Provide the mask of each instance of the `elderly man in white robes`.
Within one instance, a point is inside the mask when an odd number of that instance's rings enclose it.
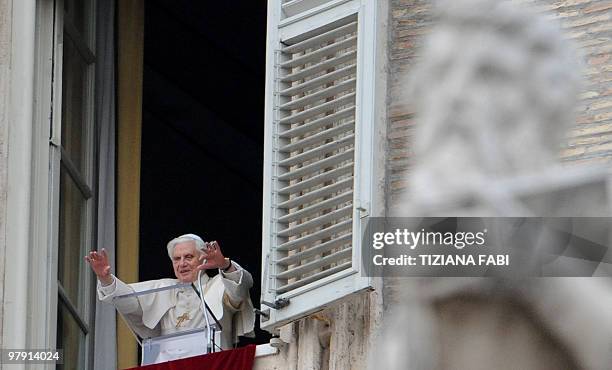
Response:
[[[185,234],[170,241],[167,246],[168,254],[172,262],[176,279],[162,279],[130,284],[126,284],[111,273],[107,253],[103,248],[101,252],[92,251],[85,258],[98,278],[98,298],[103,302],[112,303],[129,322],[138,335],[144,338],[169,334],[190,329],[201,328],[206,325],[199,298],[195,290],[199,288],[197,283],[198,271],[209,269],[219,269],[219,274],[211,278],[205,273],[201,274],[201,282],[206,302],[222,326],[221,341],[221,349],[231,349],[239,336],[252,336],[255,318],[252,303],[249,296],[249,290],[253,283],[251,274],[234,261],[224,256],[217,242],[206,243],[196,234]],[[130,300],[123,299],[113,300],[114,297],[136,292],[175,285],[179,283],[192,283],[193,289],[189,287],[162,291],[152,294],[142,295]]]

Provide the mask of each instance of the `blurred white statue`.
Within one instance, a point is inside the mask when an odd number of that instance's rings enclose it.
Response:
[[[561,166],[558,160],[562,140],[574,119],[573,114],[580,85],[580,66],[556,26],[540,16],[505,1],[455,0],[441,3],[436,24],[425,44],[420,65],[414,72],[408,100],[416,106],[417,127],[414,142],[416,156],[409,180],[409,190],[393,216],[610,216],[609,174],[606,169],[583,166]],[[401,303],[389,302],[395,314],[388,316],[378,349],[371,365],[371,369],[470,369],[609,369],[612,364],[612,284],[610,278],[559,278],[508,280],[477,278],[418,278],[395,280],[386,277],[385,286],[398,286]],[[609,276],[609,266],[602,265],[602,276]]]
[[[574,118],[577,94],[580,84],[580,67],[572,51],[551,22],[503,1],[461,0],[443,2],[440,6],[439,23],[426,42],[422,63],[413,74],[412,93],[408,98],[417,108],[417,130],[414,143],[415,155],[407,202],[411,203],[411,208],[425,208],[430,215],[440,206],[448,216],[450,205],[459,206],[464,216],[474,201],[480,205],[474,209],[475,214],[537,215],[566,213],[551,204],[521,204],[506,198],[520,198],[541,190],[549,192],[554,188],[585,186],[603,175],[602,169],[580,168],[561,168],[558,164],[561,143]],[[575,201],[592,215],[607,215],[611,209],[601,207],[604,194],[590,193],[590,204],[600,206],[597,210],[587,206],[582,198]],[[565,203],[566,209],[577,213],[576,203]]]

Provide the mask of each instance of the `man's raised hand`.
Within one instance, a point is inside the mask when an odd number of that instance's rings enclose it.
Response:
[[[99,254],[97,251],[92,251],[87,255],[85,256],[85,260],[87,261],[98,278],[104,285],[108,285],[112,283],[113,279],[110,273],[111,266],[108,261],[108,256],[106,250],[102,249]]]
[[[220,268],[222,269],[227,267],[227,261],[221,250],[217,241],[212,241],[207,244],[199,259],[202,263],[197,268],[201,270]]]

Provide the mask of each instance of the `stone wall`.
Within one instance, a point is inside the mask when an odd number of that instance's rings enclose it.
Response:
[[[432,7],[431,0],[391,0],[390,6],[389,65],[388,88],[388,126],[387,130],[388,144],[387,167],[387,209],[392,211],[406,185],[405,177],[408,171],[413,153],[411,146],[411,141],[414,131],[414,111],[407,101],[404,90],[407,83],[407,77],[411,69],[419,59],[420,46],[424,37],[433,24]]]
[[[375,343],[375,334],[381,323],[382,303],[377,291],[373,291],[351,296],[341,303],[306,318],[287,325],[281,328],[280,338],[286,343],[281,349],[278,355],[256,358],[253,370],[343,370],[347,369],[358,370],[367,368],[368,355]]]
[[[563,160],[570,162],[587,162],[608,164],[612,163],[612,2],[608,1],[587,0],[569,0],[567,1],[541,1],[541,8],[554,14],[554,18],[560,21],[564,34],[578,46],[579,52],[584,60],[584,73],[585,85],[580,96],[581,106],[577,112],[576,127],[569,132],[567,148],[563,149]]]
[[[573,164],[586,162],[608,164],[612,163],[612,59],[610,55],[612,48],[612,2],[593,0],[517,0],[516,2],[535,6],[537,10],[549,13],[550,17],[560,22],[563,32],[578,48],[578,53],[584,61],[584,75],[585,83],[580,98],[581,106],[577,112],[576,125],[568,134],[567,144],[561,150],[561,156],[566,163]],[[388,153],[387,164],[388,184],[387,195],[388,209],[392,210],[407,185],[405,179],[412,158],[411,141],[415,122],[414,113],[406,98],[405,90],[410,70],[418,60],[420,47],[424,36],[433,23],[432,0],[391,0],[389,48],[388,113]]]

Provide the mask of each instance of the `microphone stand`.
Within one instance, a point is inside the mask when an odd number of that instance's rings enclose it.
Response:
[[[199,286],[199,291],[195,287],[192,282],[192,287],[200,299],[207,327],[207,334],[208,338],[207,345],[207,353],[213,353],[215,348],[215,330],[210,324],[210,317],[212,317],[216,324],[219,330],[222,331],[222,326],[206,302],[204,298],[202,285],[201,278],[202,270],[200,270],[197,277]]]

